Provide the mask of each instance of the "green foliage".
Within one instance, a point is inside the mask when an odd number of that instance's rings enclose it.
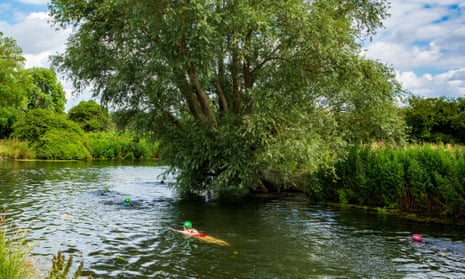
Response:
[[[66,115],[54,113],[52,111],[44,109],[34,109],[28,111],[20,117],[13,127],[14,129],[12,136],[22,140],[28,141],[35,149],[37,158],[46,159],[91,159],[86,142],[86,136],[79,126],[66,118]]]
[[[140,139],[132,134],[126,133],[104,132],[99,133],[94,133],[88,134],[89,142],[89,148],[91,151],[92,158],[96,159],[117,160],[149,159],[158,156],[158,144],[152,144],[145,139]]]
[[[18,110],[16,108],[9,106],[3,106],[5,107],[0,107],[0,138],[5,138],[9,136],[13,131],[12,127],[16,120],[18,114]]]
[[[64,112],[64,105],[66,100],[64,91],[61,85],[57,80],[56,75],[52,70],[41,68],[23,69],[25,59],[22,55],[22,51],[11,38],[4,38],[0,31],[0,138],[8,138],[13,131],[13,126],[20,114],[30,109],[40,108],[49,110],[60,113]]]
[[[465,98],[449,99],[444,97],[440,98],[427,98],[413,97],[409,99],[410,105],[405,112],[405,118],[407,123],[410,128],[410,136],[414,141],[419,142],[450,143],[456,143],[465,144]]]
[[[164,160],[172,162],[183,170],[177,177],[178,182],[177,187],[183,193],[199,193],[210,188],[211,185],[220,198],[227,197],[237,197],[242,195],[248,191],[248,187],[258,186],[259,181],[252,178],[256,178],[259,167],[253,159],[254,153],[244,147],[249,145],[241,135],[234,130],[234,126],[228,127],[224,126],[216,135],[213,139],[200,128],[187,130],[183,132],[188,134],[181,134],[171,137],[174,141],[170,144],[164,144],[163,140],[160,145]],[[193,122],[192,127],[197,126]]]
[[[0,32],[0,138],[6,138],[12,133],[12,126],[16,119],[19,112],[27,108],[27,93],[32,88],[32,84],[31,80],[23,69],[25,59],[22,55],[22,50],[12,38],[3,37],[3,33]]]
[[[331,199],[333,195],[339,197],[339,202],[388,208],[396,208],[408,211],[416,211],[436,216],[445,216],[462,219],[465,215],[465,161],[465,151],[464,147],[430,146],[426,145],[407,148],[392,148],[385,146],[379,147],[354,147],[347,158],[336,165],[336,177],[329,175],[324,176],[325,181],[330,189],[326,189],[324,199]]]
[[[329,169],[348,143],[378,140],[401,142],[403,138],[403,122],[394,106],[394,99],[401,91],[392,70],[381,64],[360,57],[360,39],[373,34],[387,15],[388,1],[293,0],[225,1],[186,0],[176,1],[96,1],[52,0],[49,7],[55,22],[61,26],[72,25],[79,28],[69,39],[65,53],[54,58],[54,67],[69,74],[78,90],[92,84],[95,96],[101,96],[103,105],[112,105],[139,120],[137,128],[145,128],[159,140],[164,149],[163,156],[180,176],[178,188],[183,192],[210,190],[220,193],[246,193],[247,189],[266,188],[285,189],[293,187],[302,173],[311,173],[321,169]]]
[[[29,93],[29,98],[28,109],[35,109],[39,108],[51,110],[53,112],[60,113],[64,113],[64,107],[66,100],[65,93],[62,86],[58,81],[55,72],[49,69],[41,68],[34,68],[26,70],[27,73],[32,79],[34,86]]]
[[[60,129],[65,130],[71,133],[75,133],[79,136],[84,137],[84,133],[80,127],[73,122],[68,120],[67,119],[65,114],[60,114],[44,109],[35,109],[25,112],[27,113],[22,114],[13,127],[14,131],[12,135],[22,140],[26,140],[32,142],[38,141],[48,131],[52,129]]]
[[[35,150],[29,146],[28,142],[17,140],[19,139],[11,138],[13,139],[1,140],[0,141],[0,157],[6,157],[16,159],[28,159],[35,158]]]
[[[31,248],[27,247],[25,236],[27,232],[27,230],[15,229],[11,221],[7,221],[5,216],[1,216],[0,219],[0,278],[17,279],[22,279],[33,278],[34,274],[34,267],[28,257],[30,249]]]
[[[107,130],[110,122],[108,113],[98,104],[94,101],[82,101],[77,105],[70,109],[68,113],[68,118],[73,121],[77,123],[84,131],[89,132],[96,132],[103,131]]]
[[[72,160],[70,159],[89,160],[92,158],[87,146],[86,138],[71,130],[51,128],[46,131],[44,135],[34,142],[34,146],[36,151],[36,157],[39,159],[51,159]]]

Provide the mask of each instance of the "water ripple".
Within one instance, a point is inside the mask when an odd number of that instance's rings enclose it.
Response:
[[[60,250],[85,261],[86,271],[96,278],[331,278],[339,277],[358,278],[456,278],[465,273],[465,243],[462,227],[442,227],[412,222],[350,209],[343,209],[311,204],[301,197],[255,200],[239,205],[221,205],[213,202],[205,203],[183,201],[167,186],[174,178],[160,176],[166,168],[149,166],[113,166],[83,163],[48,164],[44,163],[20,163],[9,166],[0,164],[0,175],[4,180],[0,193],[0,204],[7,209],[3,214],[13,218],[20,226],[29,228],[28,240],[32,243],[37,263],[46,268],[52,255]],[[166,227],[180,227],[185,219],[193,220],[195,226],[210,235],[228,241],[232,247],[220,247],[193,240],[188,241]],[[412,231],[421,231],[425,239],[424,243],[411,243],[410,236]],[[134,207],[126,208],[121,205],[127,195],[134,201]],[[101,193],[107,186],[111,192]]]

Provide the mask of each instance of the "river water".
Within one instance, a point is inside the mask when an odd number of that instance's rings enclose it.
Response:
[[[166,168],[145,163],[129,165],[97,162],[40,162],[0,161],[0,206],[5,208],[2,214],[15,221],[18,226],[29,229],[28,237],[36,264],[45,271],[49,266],[51,257],[58,251],[74,256],[76,266],[82,259],[85,264],[85,274],[91,274],[95,278],[465,278],[465,227],[415,222],[365,211],[312,204],[299,194],[287,195],[276,198],[254,198],[240,204],[221,205],[211,201],[184,201],[168,187],[174,178],[160,176]],[[182,238],[178,233],[168,230],[169,227],[181,228],[184,220],[189,220],[201,231],[230,243],[230,248]],[[424,243],[415,243],[410,240],[412,233],[422,233]],[[125,207],[122,203],[127,195],[133,202],[133,207]],[[100,191],[106,187],[111,191],[104,193]]]

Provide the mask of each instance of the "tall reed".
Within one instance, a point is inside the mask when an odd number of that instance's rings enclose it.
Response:
[[[404,148],[394,148],[386,146],[358,146],[353,148],[345,159],[337,164],[334,175],[319,175],[320,184],[324,192],[323,199],[345,203],[397,209],[407,212],[417,212],[440,217],[451,217],[458,220],[465,218],[465,148],[461,146],[439,145],[412,145]]]
[[[26,238],[27,230],[16,228],[12,222],[7,220],[5,216],[1,216],[0,219],[0,279],[26,279],[33,278],[36,274],[36,270],[29,257],[30,249],[26,242]]]

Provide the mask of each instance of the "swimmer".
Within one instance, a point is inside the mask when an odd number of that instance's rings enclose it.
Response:
[[[169,227],[168,229],[182,234],[184,238],[189,240],[192,238],[205,242],[205,243],[214,244],[221,246],[230,246],[230,244],[229,243],[225,241],[211,236],[204,233],[200,232],[192,227],[192,223],[189,221],[185,221],[183,225],[183,230],[179,230]]]
[[[185,238],[189,238],[193,236],[196,237],[202,237],[206,235],[207,234],[202,233],[198,233],[200,232],[192,227],[192,222],[188,221],[185,221],[183,225],[183,230],[179,230],[169,227],[170,230],[175,231],[181,233],[184,237]]]
[[[103,196],[110,192],[110,191],[108,186],[104,186],[102,189],[97,191],[99,195]]]
[[[123,203],[123,206],[126,207],[133,207],[133,203],[130,198],[131,197],[126,197]]]
[[[198,235],[199,233],[200,232],[192,227],[192,223],[189,221],[185,221],[183,225],[183,232],[188,235]]]

